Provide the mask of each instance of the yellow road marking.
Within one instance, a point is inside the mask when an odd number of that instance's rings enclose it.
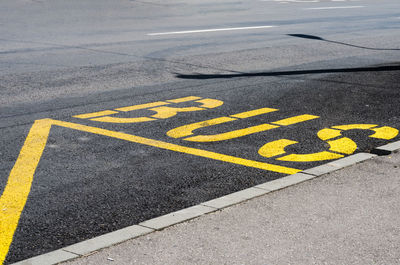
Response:
[[[332,151],[345,154],[351,154],[355,152],[357,148],[357,144],[352,140],[346,137],[341,138],[336,140],[327,141],[327,142],[330,146],[329,150]]]
[[[220,106],[223,105],[224,102],[220,100],[212,99],[206,98],[208,99],[197,100],[194,102],[201,103],[203,104],[199,107],[210,108],[215,108]]]
[[[278,126],[267,124],[262,124],[260,125],[254,126],[242,129],[240,129],[224,133],[217,134],[213,135],[199,135],[191,137],[190,137],[183,139],[187,141],[198,142],[211,142],[227,140],[244,136],[264,131],[280,127]]]
[[[258,109],[250,111],[240,113],[232,115],[230,115],[231,117],[244,119],[247,118],[255,116],[272,112],[277,111],[278,111],[278,109],[268,108],[260,108],[262,109]]]
[[[162,107],[158,107],[150,109],[152,111],[158,112],[150,117],[161,119],[166,119],[174,116],[177,115],[178,112],[189,112],[205,110],[204,108],[196,107],[187,107],[179,108],[175,107],[161,106]]]
[[[101,117],[92,119],[89,120],[95,121],[109,123],[136,123],[152,121],[156,120],[157,119],[146,117],[127,118],[123,118],[106,116],[105,117]]]
[[[142,144],[159,148],[174,151],[188,154],[212,159],[246,166],[285,174],[294,174],[300,171],[299,169],[290,168],[267,163],[250,160],[217,153],[200,149],[182,146],[161,141],[123,133],[119,132],[112,131],[100,128],[94,127],[56,120],[52,120],[52,124],[59,126],[96,134],[124,140],[136,143]]]
[[[283,126],[291,125],[294,124],[306,121],[319,118],[319,116],[312,115],[306,114],[302,115],[300,115],[284,119],[278,121],[272,122],[271,123]]]
[[[51,120],[43,120],[35,121],[27,137],[14,166],[10,173],[6,186],[0,198],[0,264],[2,264],[5,259],[21,214],[24,207],[30,191],[34,173],[38,164],[43,151],[45,147],[51,126]]]
[[[282,161],[301,162],[310,162],[328,160],[336,159],[344,157],[344,155],[337,154],[326,151],[321,152],[309,154],[292,154],[276,159]]]
[[[187,136],[192,135],[194,130],[214,125],[216,125],[228,122],[238,120],[233,118],[227,117],[219,117],[221,118],[216,118],[200,122],[190,124],[181,126],[170,130],[167,133],[167,135],[173,138],[179,138]]]
[[[341,131],[339,130],[327,128],[325,128],[318,131],[317,136],[322,140],[326,140],[331,139],[336,137],[341,136]]]
[[[399,132],[400,131],[396,129],[391,127],[383,126],[384,127],[370,129],[376,132],[375,133],[375,134],[369,136],[369,137],[381,139],[389,140],[397,136]]]
[[[261,147],[258,152],[260,155],[268,158],[284,154],[286,153],[284,149],[285,147],[298,143],[297,141],[294,141],[286,139],[281,139],[279,140],[273,141],[266,144]]]
[[[280,161],[303,162],[307,162],[327,160],[337,159],[343,157],[343,154],[351,154],[355,152],[357,148],[357,144],[351,138],[343,137],[335,140],[327,141],[330,147],[329,151],[325,151],[307,154],[291,154],[275,159]],[[327,140],[341,136],[342,130],[350,130],[354,129],[371,130],[375,132],[375,134],[368,136],[370,137],[389,140],[397,136],[399,132],[397,129],[386,126],[374,128],[379,125],[371,124],[350,124],[348,125],[332,126],[336,129],[325,128],[320,130],[317,134],[320,139]],[[290,145],[298,143],[299,142],[285,139],[280,139],[266,144],[261,147],[258,152],[260,155],[268,158],[285,154],[285,148]],[[274,123],[277,124],[284,125],[296,120],[303,121],[303,119],[313,118],[312,115],[302,115],[282,120]],[[332,151],[337,153],[328,152]],[[340,153],[342,154],[335,154]]]
[[[103,116],[110,115],[118,113],[117,111],[109,110],[106,110],[97,112],[83,114],[72,116],[75,118],[86,119],[98,117]]]
[[[7,184],[0,198],[0,264],[5,260],[22,211],[26,203],[31,187],[35,171],[37,167],[47,142],[51,126],[54,125],[90,133],[101,135],[168,150],[236,164],[285,174],[295,174],[302,170],[267,163],[250,160],[217,153],[199,149],[181,146],[174,144],[109,130],[67,122],[49,119],[36,120],[29,132],[27,137],[14,166],[10,173]]]
[[[189,96],[189,97],[167,100],[169,102],[160,101],[136,105],[118,108],[114,110],[107,110],[96,112],[77,115],[72,117],[84,119],[89,119],[93,121],[109,123],[137,123],[144,122],[153,121],[157,119],[165,119],[170,118],[174,116],[179,112],[184,112],[199,111],[207,109],[214,108],[221,106],[224,102],[220,100],[212,99],[209,98],[203,99],[201,97]],[[143,109],[148,109],[157,113],[149,117],[139,117],[127,118],[113,117],[108,115],[118,114],[118,111],[124,112],[128,112]],[[183,107],[181,108],[164,106],[173,103],[179,103],[186,102],[189,101],[194,101],[197,103],[201,103],[200,107]]]
[[[291,154],[275,159],[280,161],[303,162],[309,162],[327,160],[335,159],[343,157],[343,155],[337,154],[331,152],[325,151],[315,153],[307,154]],[[262,156],[269,158],[275,156],[285,154],[285,147],[295,144],[299,142],[286,139],[280,139],[266,144],[259,149],[258,153]],[[347,138],[343,138],[341,139],[327,142],[331,145],[330,151],[337,151],[332,149],[337,149],[344,153],[345,152],[354,152],[353,147],[358,148],[353,141]],[[351,142],[349,146],[346,146],[349,142],[345,140],[349,140]]]
[[[210,135],[198,135],[190,137],[184,139],[185,141],[200,142],[211,142],[227,140],[244,136],[265,131],[279,127],[278,124],[284,126],[302,122],[314,119],[319,118],[319,116],[305,114],[292,117],[274,122],[273,123],[278,125],[267,124],[263,124],[246,128],[218,134]],[[173,129],[167,132],[167,135],[174,138],[179,138],[191,135],[193,135],[193,131],[197,129],[220,124],[233,121],[237,118],[244,119],[251,117],[276,111],[279,109],[267,108],[261,108],[255,110],[239,113],[233,115],[229,115],[229,117],[221,117],[200,122],[184,125]],[[167,107],[160,107],[163,108],[169,108]],[[154,115],[151,117],[155,117]]]

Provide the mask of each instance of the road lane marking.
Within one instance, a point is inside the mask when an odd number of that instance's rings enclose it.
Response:
[[[115,114],[119,113],[117,111],[109,110],[104,110],[106,111],[102,111],[90,113],[77,115],[76,115],[72,117],[83,119],[87,119],[99,117],[109,115]]]
[[[308,121],[310,120],[319,118],[319,116],[304,114],[305,115],[300,115],[292,117],[277,121],[273,122],[270,123],[275,124],[283,126],[286,126],[302,122]]]
[[[146,35],[151,36],[169,35],[180,34],[190,34],[199,33],[214,32],[227,31],[246,30],[263,29],[276,27],[277,26],[270,25],[266,25],[264,26],[242,27],[228,28],[222,28],[206,29],[198,30],[178,31],[171,32],[153,33],[149,33]]]
[[[338,9],[350,9],[359,8],[363,8],[366,6],[337,6],[335,7],[320,7],[308,8],[304,8],[304,10],[321,10]]]
[[[124,133],[112,131],[100,128],[94,127],[73,123],[55,120],[51,120],[51,124],[59,126],[73,129],[114,138],[155,147],[162,149],[203,157],[225,162],[237,164],[260,169],[281,173],[286,174],[294,174],[300,171],[299,169],[290,168],[282,166],[261,162],[226,155],[205,150],[182,146],[161,141],[142,137]]]
[[[271,112],[278,111],[278,109],[268,108],[260,108],[255,110],[244,112],[232,115],[229,116],[232,117],[237,118],[244,119],[255,116],[263,114],[266,114]]]
[[[138,123],[151,121],[155,121],[157,119],[145,117],[129,118],[123,118],[115,117],[105,116],[103,117],[102,117],[90,119],[92,121],[102,122],[107,123],[121,123],[119,124],[128,123]]]
[[[329,160],[338,159],[344,157],[343,155],[338,154],[326,151],[322,151],[320,152],[309,154],[292,154],[279,158],[276,159],[282,161],[301,162],[311,162]]]
[[[39,162],[41,156],[46,145],[51,126],[51,122],[38,120],[33,124],[22,148],[15,164],[9,175],[8,180],[0,199],[0,264],[2,264],[5,259],[12,241],[14,233],[18,225],[19,219],[27,200],[31,187],[35,170]]]

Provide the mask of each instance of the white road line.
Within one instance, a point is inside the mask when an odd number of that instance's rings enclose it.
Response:
[[[307,8],[303,8],[306,10],[319,10],[336,9],[345,9],[358,8],[362,8],[366,6],[337,6],[335,7],[323,7]]]
[[[146,35],[150,36],[168,35],[179,34],[185,34],[200,33],[211,32],[226,31],[243,30],[262,29],[275,27],[277,26],[265,25],[267,26],[262,26],[244,27],[228,28],[208,29],[199,30],[181,31],[172,32],[154,33],[150,33]]]

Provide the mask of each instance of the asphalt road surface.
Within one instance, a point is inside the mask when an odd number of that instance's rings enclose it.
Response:
[[[3,0],[0,5],[0,219],[0,262],[11,263],[41,254],[149,219],[337,159],[358,152],[371,152],[373,148],[400,139],[400,3],[396,0],[352,0],[335,1],[321,0],[219,1],[197,0],[189,1],[173,0],[159,1]]]

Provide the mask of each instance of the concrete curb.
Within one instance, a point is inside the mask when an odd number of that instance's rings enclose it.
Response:
[[[155,231],[164,229],[170,226],[193,219],[206,214],[264,195],[268,193],[282,189],[323,175],[370,159],[379,155],[386,155],[400,150],[400,141],[399,141],[375,148],[371,153],[359,153],[303,171],[299,173],[274,180],[240,191],[233,193],[187,208],[142,222],[137,225],[131,226],[68,246],[58,250],[41,255],[12,264],[15,265],[52,265],[67,261],[76,258],[88,255],[94,252]]]

